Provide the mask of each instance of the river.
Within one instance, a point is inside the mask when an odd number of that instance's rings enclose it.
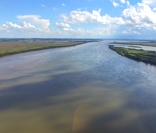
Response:
[[[142,50],[140,49],[145,50],[152,51],[156,51],[156,47],[152,46],[147,46],[135,45],[121,44],[117,44],[114,46],[118,47],[122,47],[131,49],[135,49]]]
[[[108,47],[109,41],[104,41],[102,42],[94,42],[72,47],[51,49],[18,54],[1,58],[0,59],[0,132],[3,133],[152,133],[156,132],[156,66],[151,65],[135,61],[119,55],[115,52],[110,50]]]

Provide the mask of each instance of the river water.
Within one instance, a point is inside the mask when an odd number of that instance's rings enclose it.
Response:
[[[64,48],[60,48],[38,51],[19,54],[0,58],[0,133],[152,133],[156,132],[156,66],[151,65],[135,61],[119,55],[115,52],[109,49],[107,40],[102,42],[94,42],[72,47]]]
[[[156,47],[152,46],[148,46],[134,45],[130,45],[126,44],[128,45],[124,44],[117,44],[114,46],[118,47],[122,47],[126,48],[135,49],[142,50],[140,49],[145,50],[152,51],[156,51]]]

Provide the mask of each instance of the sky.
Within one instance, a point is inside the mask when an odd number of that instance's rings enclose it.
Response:
[[[156,0],[0,0],[0,38],[93,38],[128,39],[156,39]]]

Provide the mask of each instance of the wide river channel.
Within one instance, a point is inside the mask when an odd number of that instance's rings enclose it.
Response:
[[[51,49],[18,54],[1,58],[0,59],[0,133],[156,133],[156,66],[151,65],[135,61],[119,55],[115,52],[109,49],[107,40],[102,42],[94,42],[72,47]]]

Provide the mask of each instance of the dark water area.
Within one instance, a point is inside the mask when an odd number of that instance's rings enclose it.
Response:
[[[155,133],[156,131],[156,66],[150,65],[123,57],[112,51],[108,47],[109,42],[104,41],[102,42],[97,42],[89,43],[73,47],[52,49],[25,53],[15,55],[2,58],[0,58],[0,133],[80,133]]]

